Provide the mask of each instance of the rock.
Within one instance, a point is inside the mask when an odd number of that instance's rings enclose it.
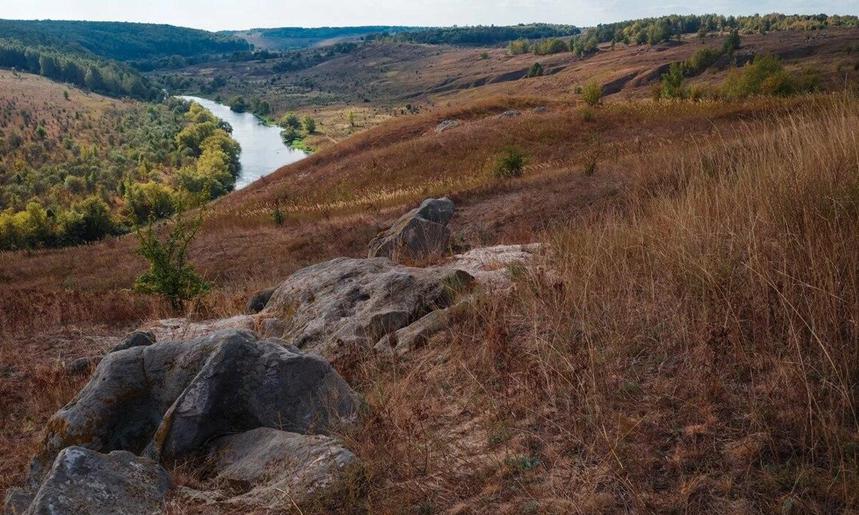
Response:
[[[517,110],[509,110],[500,114],[499,117],[508,118],[521,116],[521,112]]]
[[[548,108],[544,106],[538,106],[533,109],[532,112],[540,114],[548,112]]]
[[[185,318],[162,319],[146,325],[143,329],[154,335],[158,341],[171,341],[186,340],[211,335],[227,329],[237,329],[253,331],[256,329],[256,323],[254,318],[248,315],[238,315],[228,318],[203,321],[191,321]]]
[[[416,268],[398,265],[385,258],[360,259],[338,258],[299,270],[282,283],[273,294],[266,308],[259,316],[268,319],[274,318],[282,321],[282,333],[269,335],[283,338],[302,350],[316,352],[334,360],[354,349],[370,348],[382,337],[414,322],[433,310],[447,307],[454,299],[457,292],[468,290],[473,278],[467,273],[452,267]]]
[[[425,345],[431,337],[448,328],[451,317],[454,313],[460,312],[466,303],[461,303],[451,307],[433,311],[409,325],[381,338],[374,347],[378,351],[402,355]]]
[[[519,265],[525,265],[534,258],[541,248],[541,244],[527,244],[525,245],[503,245],[479,248],[455,256],[447,266],[464,271],[474,277],[477,283],[482,286],[497,289],[507,288],[511,282],[511,272]]]
[[[187,342],[164,342],[108,354],[99,365],[90,381],[73,400],[50,418],[42,447],[33,464],[30,482],[40,479],[44,469],[64,447],[78,445],[102,452],[121,449],[163,460],[177,459],[200,452],[205,443],[217,437],[262,427],[274,427],[302,433],[327,431],[331,425],[354,420],[357,402],[354,394],[327,361],[319,357],[296,352],[283,347],[283,342],[260,340],[248,331],[228,330]]]
[[[440,254],[447,249],[450,235],[447,225],[454,213],[455,209],[453,202],[446,198],[427,199],[417,208],[400,217],[388,230],[381,233],[370,242],[368,257],[388,257],[396,261],[401,258],[422,259],[436,254]]]
[[[114,352],[123,350],[134,347],[146,346],[154,344],[156,341],[156,337],[152,332],[144,331],[134,331],[126,336],[124,340],[113,348],[110,352]]]
[[[460,122],[458,120],[448,119],[442,121],[436,126],[435,131],[437,133],[441,133],[445,131],[459,126]]]
[[[68,375],[77,376],[89,374],[94,367],[98,364],[101,359],[99,356],[85,356],[73,360],[65,365],[65,370]]]
[[[249,299],[245,309],[246,314],[254,314],[258,313],[264,309],[275,289],[274,287],[261,290],[257,292]]]
[[[27,510],[23,514],[110,514],[144,515],[161,513],[164,498],[170,488],[171,482],[167,472],[157,463],[125,451],[115,451],[105,454],[81,447],[73,446],[64,449],[58,454],[49,472],[40,486]]]
[[[455,205],[448,197],[443,197],[438,199],[425,199],[420,206],[408,214],[409,217],[419,217],[438,224],[446,225],[451,219],[455,212]]]
[[[228,485],[230,490],[241,492],[227,501],[230,504],[267,510],[292,509],[294,504],[301,505],[311,498],[322,495],[336,496],[336,492],[329,491],[338,487],[346,468],[358,466],[358,461],[354,454],[345,448],[335,438],[319,435],[304,435],[267,428],[260,428],[244,433],[222,437],[212,442],[208,461],[212,464],[214,477],[211,482],[217,485]]]

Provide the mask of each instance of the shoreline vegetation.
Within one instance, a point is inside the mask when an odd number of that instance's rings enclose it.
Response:
[[[198,104],[171,97],[157,103],[116,106],[106,112],[44,113],[46,117],[52,116],[59,127],[51,127],[49,122],[39,122],[31,135],[9,130],[6,153],[0,159],[0,167],[15,170],[13,175],[0,177],[0,199],[5,208],[0,214],[0,251],[76,245],[131,232],[135,227],[170,216],[181,210],[199,206],[232,190],[240,170],[239,160],[240,146],[230,135],[232,128]],[[108,138],[94,142],[77,141],[73,135],[84,130],[91,132],[105,131]]]

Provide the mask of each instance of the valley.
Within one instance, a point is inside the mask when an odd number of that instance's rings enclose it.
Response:
[[[31,458],[50,464],[57,454],[113,436],[85,433],[113,426],[131,442],[101,446],[154,454],[172,483],[161,507],[168,513],[385,513],[850,512],[859,506],[856,385],[859,380],[859,234],[855,232],[859,202],[859,27],[851,17],[739,18],[735,26],[684,30],[682,17],[600,27],[518,26],[508,41],[454,43],[453,37],[495,38],[503,29],[364,27],[339,31],[283,29],[188,33],[185,55],[154,51],[110,55],[165,93],[161,99],[116,98],[20,71],[0,70],[0,239],[33,202],[73,211],[87,197],[97,197],[121,231],[59,245],[5,246],[0,259],[0,430],[0,490],[24,486]],[[318,471],[310,466],[279,472],[287,483],[227,483],[198,451],[226,433],[239,440],[252,436],[290,448],[309,437],[347,465],[318,491],[298,481]],[[206,286],[181,303],[133,288],[147,269],[139,227],[167,241],[184,219],[199,220],[182,250]],[[147,421],[100,413],[105,424],[89,426],[83,412],[110,397],[90,377],[107,378],[121,403],[136,396],[167,404]],[[268,391],[304,391],[302,422],[274,422],[265,416],[285,409]],[[153,201],[134,214],[132,189],[169,188],[171,210],[152,218]],[[290,149],[278,139],[289,114],[315,121],[295,128],[312,154]],[[324,371],[325,384],[279,374],[295,359]],[[443,235],[432,252],[408,254],[409,227],[424,227],[422,246]],[[320,388],[339,406],[317,431],[305,422],[322,414]],[[266,147],[254,150],[239,130],[240,121],[265,132]],[[195,410],[221,432],[206,436],[184,417]],[[224,106],[238,97],[267,112],[229,112]],[[196,391],[231,400],[191,407]],[[404,239],[403,253],[379,251],[384,238]],[[520,32],[539,29],[557,32],[516,45]],[[140,349],[128,348],[137,329],[152,332]],[[203,109],[170,98],[174,95],[200,96]],[[122,382],[121,365],[144,374]],[[103,51],[79,37],[87,53]]]

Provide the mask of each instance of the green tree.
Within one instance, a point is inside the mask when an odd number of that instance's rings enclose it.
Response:
[[[163,241],[159,239],[151,221],[145,228],[138,227],[137,234],[139,244],[138,253],[148,261],[149,269],[135,280],[134,289],[138,292],[161,295],[169,301],[174,310],[180,310],[186,302],[207,291],[210,286],[196,272],[188,260],[188,248],[198,231],[202,221],[202,210],[200,216],[193,220],[189,220],[181,215],[176,218]]]
[[[677,98],[686,98],[686,92],[683,86],[684,78],[684,68],[682,63],[674,63],[670,64],[669,71],[662,75],[661,80],[660,93],[660,97],[668,99]]]
[[[288,113],[280,119],[279,124],[283,129],[290,127],[298,131],[301,127],[301,122],[298,116],[294,113]]]
[[[738,29],[734,29],[730,31],[723,45],[723,51],[725,54],[732,55],[736,50],[740,48],[741,44],[741,40]]]
[[[530,68],[527,75],[529,77],[535,77],[542,76],[544,72],[544,69],[541,63],[535,61]]]
[[[311,134],[315,133],[316,129],[316,123],[314,119],[310,116],[306,116],[303,121],[304,128],[307,133]]]

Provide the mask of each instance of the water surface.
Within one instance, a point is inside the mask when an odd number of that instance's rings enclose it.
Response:
[[[281,129],[275,126],[267,126],[251,113],[235,113],[227,106],[208,99],[191,96],[181,96],[182,99],[195,101],[211,111],[214,115],[230,124],[233,129],[232,136],[241,146],[240,162],[241,166],[240,174],[236,181],[235,189],[240,189],[283,166],[297,161],[308,155],[303,151],[291,149],[284,144],[280,135]]]

